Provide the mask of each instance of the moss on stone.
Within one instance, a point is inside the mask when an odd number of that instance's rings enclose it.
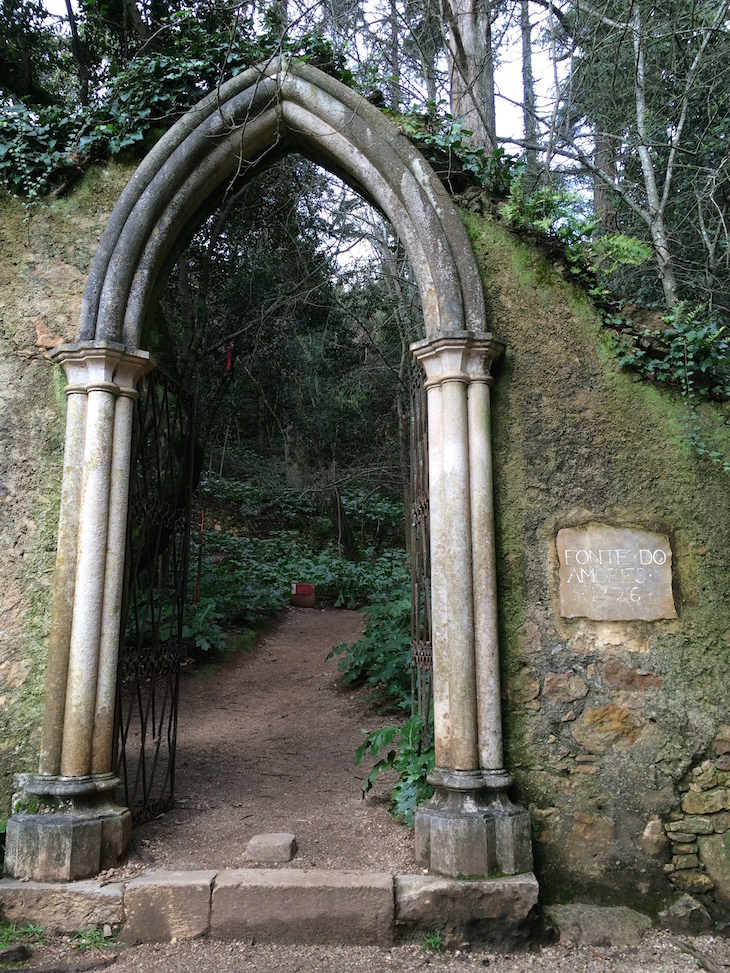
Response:
[[[0,563],[0,606],[3,622],[0,649],[0,808],[8,809],[13,773],[36,770],[38,758],[62,469],[66,402],[64,373],[47,359],[45,351],[36,344],[36,334],[43,331],[65,341],[73,340],[89,262],[117,197],[133,170],[128,165],[92,169],[65,198],[48,200],[27,209],[7,196],[0,201],[0,436],[5,454],[0,477],[1,509],[0,538],[5,554]]]
[[[498,373],[493,394],[493,438],[501,650],[506,693],[504,717],[507,768],[514,772],[517,798],[538,808],[552,808],[547,840],[534,842],[538,875],[546,901],[577,899],[636,905],[647,895],[671,894],[661,859],[646,854],[639,841],[644,822],[654,813],[667,814],[678,800],[676,782],[709,743],[718,726],[730,718],[723,688],[730,675],[730,616],[728,612],[730,523],[726,499],[728,479],[717,466],[697,455],[687,444],[685,402],[680,394],[649,385],[618,366],[612,344],[586,294],[563,276],[561,263],[490,218],[471,213],[464,217],[483,276],[490,326],[507,340],[510,352]],[[554,539],[558,529],[591,521],[651,528],[671,536],[678,620],[599,624],[559,617]],[[574,758],[587,752],[571,732],[583,709],[614,706],[632,713],[633,736],[597,756],[589,774]],[[542,693],[528,706],[510,697],[510,685],[523,669],[543,686],[546,673],[571,673],[577,668],[588,687],[587,697],[562,705]],[[644,693],[609,685],[602,674],[609,658],[654,675],[661,684]],[[727,409],[704,403],[698,411],[707,434],[728,443]],[[592,831],[603,836],[593,844]]]

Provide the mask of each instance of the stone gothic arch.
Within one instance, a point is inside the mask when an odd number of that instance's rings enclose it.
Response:
[[[226,192],[286,153],[298,151],[341,177],[390,219],[406,248],[419,284],[427,337],[411,349],[427,373],[430,450],[432,600],[434,658],[435,796],[417,815],[416,840],[418,860],[436,874],[457,877],[529,872],[532,864],[528,814],[506,798],[510,779],[503,766],[500,705],[489,408],[490,368],[505,344],[487,331],[479,271],[460,217],[432,170],[394,124],[352,90],[309,65],[277,59],[228,81],[191,110],[160,140],[133,175],[113,211],[90,269],[76,343],[59,347],[53,355],[67,374],[68,415],[43,733],[38,775],[18,775],[18,799],[7,830],[6,869],[15,877],[54,881],[88,877],[118,861],[129,843],[130,811],[113,803],[112,742],[128,498],[132,412],[137,379],[153,365],[142,348],[145,318],[171,259]]]

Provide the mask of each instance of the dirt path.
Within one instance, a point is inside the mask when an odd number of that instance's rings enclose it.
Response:
[[[177,806],[167,814],[134,830],[133,852],[124,872],[153,868],[194,869],[244,867],[247,842],[255,833],[292,832],[298,838],[299,854],[289,867],[353,868],[399,872],[414,872],[412,831],[395,822],[388,812],[388,791],[385,785],[362,801],[359,788],[367,770],[354,767],[353,752],[362,740],[362,732],[393,721],[392,717],[379,717],[365,698],[368,693],[344,688],[338,677],[337,659],[325,659],[332,647],[342,641],[355,641],[364,629],[364,616],[354,611],[287,608],[281,619],[247,652],[241,652],[211,675],[185,673],[181,680],[177,758]]]

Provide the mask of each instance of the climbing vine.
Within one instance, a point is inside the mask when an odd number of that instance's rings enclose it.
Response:
[[[637,335],[617,334],[613,340],[620,365],[633,368],[648,378],[679,390],[685,402],[685,426],[687,441],[696,452],[722,468],[724,472],[730,472],[730,458],[706,442],[701,430],[698,402],[704,399],[727,401],[730,397],[730,345],[725,328],[707,316],[706,309],[701,306],[691,308],[681,302],[664,317],[665,328],[645,329]]]

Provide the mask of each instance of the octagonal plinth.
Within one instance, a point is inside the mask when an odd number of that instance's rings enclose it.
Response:
[[[529,812],[510,801],[505,791],[511,780],[507,774],[490,774],[481,772],[451,771],[436,768],[429,780],[436,790],[430,801],[417,809],[415,821],[416,858],[419,865],[428,868],[431,873],[450,878],[485,878],[495,874],[512,875],[531,871],[533,867]]]
[[[5,869],[11,877],[49,882],[79,880],[91,877],[116,864],[128,848],[131,835],[131,815],[128,809],[118,806],[113,799],[113,793],[120,780],[108,774],[91,777],[73,778],[15,775],[16,792],[13,801],[14,813],[7,823]]]

